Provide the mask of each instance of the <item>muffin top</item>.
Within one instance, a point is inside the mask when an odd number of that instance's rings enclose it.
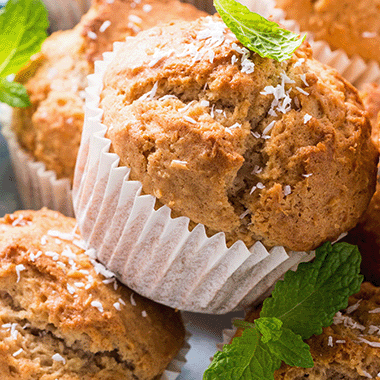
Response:
[[[0,379],[7,379],[91,379],[108,380],[137,379],[155,379],[167,366],[182,347],[185,333],[180,314],[169,308],[155,303],[139,296],[117,282],[113,275],[81,248],[82,242],[76,232],[75,220],[46,209],[39,211],[20,211],[0,219]]]
[[[369,283],[362,283],[360,292],[350,297],[348,308],[336,314],[332,325],[323,329],[323,333],[317,336],[313,336],[305,342],[309,345],[314,362],[314,368],[303,368],[291,367],[282,363],[282,367],[274,373],[275,380],[318,380],[339,379],[362,380],[368,378],[377,379],[380,371],[380,289]],[[259,309],[256,309],[247,315],[246,320],[252,322],[259,317]],[[241,330],[238,330],[237,335],[241,335]]]
[[[74,29],[53,33],[42,45],[41,53],[35,55],[26,67],[15,78],[25,84],[31,101],[31,107],[24,109],[14,109],[13,128],[23,149],[31,153],[36,160],[44,162],[48,170],[53,170],[59,178],[66,177],[72,180],[84,119],[84,90],[87,85],[87,75],[92,74],[94,61],[102,58],[102,53],[111,50],[113,42],[124,40],[126,36],[133,36],[141,30],[176,19],[191,20],[205,14],[189,4],[183,4],[176,0],[144,0],[137,2],[130,0],[97,0],[92,2],[91,8]]]
[[[286,12],[286,18],[296,20],[300,25],[301,30],[312,32],[314,40],[325,40],[333,49],[342,49],[350,56],[357,54],[366,59],[380,61],[380,0],[321,0],[317,1],[313,0],[275,0],[278,7],[282,9]]]
[[[365,209],[374,190],[377,154],[369,137],[371,129],[357,91],[334,70],[312,59],[310,48],[306,45],[296,51],[290,59],[281,63],[260,56],[245,49],[219,18],[210,16],[193,22],[181,22],[144,31],[134,38],[128,39],[107,68],[100,104],[104,111],[103,122],[108,128],[107,136],[112,142],[112,148],[120,157],[122,164],[131,167],[131,178],[142,182],[144,192],[155,195],[159,204],[169,205],[175,216],[186,215],[195,223],[204,223],[210,235],[223,230],[229,244],[241,238],[249,247],[258,239],[268,246],[282,245],[293,250],[308,250],[328,239],[334,240],[343,232],[353,227]]]

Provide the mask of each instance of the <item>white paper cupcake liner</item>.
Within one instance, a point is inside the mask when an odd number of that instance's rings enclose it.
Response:
[[[204,226],[199,224],[190,232],[188,227],[190,219],[186,217],[171,218],[170,209],[164,206],[155,211],[155,197],[150,195],[141,195],[142,187],[140,182],[129,180],[129,168],[119,166],[119,156],[109,152],[111,141],[105,137],[106,127],[101,123],[102,111],[98,107],[104,72],[121,43],[115,43],[113,53],[106,53],[103,60],[95,63],[95,74],[89,76],[89,86],[87,90],[85,120],[77,163],[73,189],[74,199],[74,207],[82,237],[90,248],[95,249],[98,259],[119,277],[122,282],[140,294],[155,301],[181,310],[218,314],[241,309],[253,302],[259,302],[270,290],[275,282],[288,270],[302,261],[310,261],[314,256],[314,252],[288,252],[282,247],[275,247],[268,251],[259,241],[249,250],[241,240],[227,249],[224,233],[219,233],[211,237],[207,237]]]
[[[57,179],[55,172],[46,170],[44,163],[35,161],[32,156],[24,151],[19,145],[16,137],[6,120],[2,120],[2,132],[7,142],[11,160],[17,183],[17,187],[24,210],[29,209],[38,210],[43,207],[58,211],[67,216],[74,216],[72,200],[71,184],[69,178]]]
[[[171,362],[166,369],[162,375],[161,374],[160,380],[176,380],[180,374],[184,365],[186,364],[187,360],[186,361],[186,356],[189,351],[191,347],[189,343],[189,338],[190,340],[191,334],[187,331],[186,330],[185,341],[183,347],[182,347],[177,355]]]
[[[341,49],[333,50],[326,41],[313,41],[313,33],[307,31],[307,39],[313,50],[313,55],[315,59],[334,68],[346,79],[356,87],[361,90],[366,83],[374,82],[380,85],[380,64],[374,60],[368,61],[363,60],[360,56],[356,55],[350,57]],[[275,8],[276,2],[272,0],[241,0],[250,10],[259,14],[267,18],[271,16],[276,22],[280,22],[286,28],[295,32],[299,32],[299,25],[296,21],[285,19],[285,13],[282,9]]]

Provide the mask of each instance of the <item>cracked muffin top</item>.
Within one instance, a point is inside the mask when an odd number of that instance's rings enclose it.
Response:
[[[367,282],[362,284],[359,292],[349,298],[349,306],[335,315],[331,326],[324,328],[321,335],[313,336],[305,341],[309,345],[314,364],[314,368],[302,368],[292,367],[282,363],[281,368],[274,372],[274,380],[329,380],[333,379],[350,380],[379,379],[380,375],[380,289]],[[245,320],[252,322],[259,317],[260,309],[255,309],[246,316]],[[240,328],[235,336],[240,336],[242,332]]]
[[[342,49],[350,56],[357,54],[368,60],[372,59],[376,61],[380,62],[380,0],[374,0],[283,0],[275,0],[278,7],[284,10],[287,19],[294,19],[299,23],[301,31],[312,31],[314,40],[324,40],[334,49]]]
[[[155,303],[139,296],[117,282],[112,273],[91,258],[91,253],[80,248],[83,244],[76,232],[75,220],[46,209],[39,211],[20,211],[0,219],[0,379],[5,380],[15,379],[22,380],[38,379],[43,380],[65,379],[96,380],[154,379],[161,374],[183,345],[185,333],[180,314],[169,308]]]
[[[356,90],[334,70],[314,60],[310,48],[306,45],[296,51],[290,59],[281,63],[260,56],[244,48],[219,18],[210,16],[193,22],[182,22],[142,32],[134,38],[127,39],[106,70],[100,104],[104,112],[103,123],[108,127],[107,136],[112,142],[112,148],[119,156],[122,164],[131,167],[130,179],[142,181],[143,192],[155,195],[159,204],[169,205],[174,216],[185,215],[194,223],[203,223],[210,235],[223,230],[229,244],[241,238],[249,247],[258,239],[268,246],[281,245],[293,250],[307,250],[316,247],[326,240],[333,240],[355,225],[367,206],[375,187],[377,151],[370,139],[371,128]]]
[[[32,106],[25,109],[15,109],[12,127],[16,133],[21,147],[31,153],[36,160],[43,162],[48,170],[53,170],[59,178],[68,178],[72,179],[79,147],[84,118],[84,90],[87,85],[87,76],[93,72],[94,61],[101,59],[104,52],[112,50],[113,41],[122,41],[128,36],[134,36],[141,30],[177,19],[192,20],[204,14],[189,4],[183,4],[176,0],[115,0],[111,2],[104,0],[94,0],[89,11],[74,29],[54,33],[44,42],[40,53],[34,56],[28,65],[15,78],[26,85]]]

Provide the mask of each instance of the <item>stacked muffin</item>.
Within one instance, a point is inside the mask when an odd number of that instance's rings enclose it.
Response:
[[[101,59],[103,53],[112,49],[113,42],[123,40],[128,36],[133,36],[141,30],[176,19],[192,20],[204,13],[188,4],[183,4],[176,0],[152,1],[148,0],[140,2],[116,0],[112,2],[100,0],[93,2],[92,7],[73,30],[56,32],[44,42],[42,49],[16,77],[18,81],[25,84],[32,105],[25,109],[15,109],[12,124],[12,131],[17,135],[8,137],[24,207],[37,209],[44,206],[59,210],[71,216],[73,212],[71,204],[71,186],[84,118],[84,104],[85,94],[84,90],[87,85],[87,75],[93,72],[93,65],[95,60]]]

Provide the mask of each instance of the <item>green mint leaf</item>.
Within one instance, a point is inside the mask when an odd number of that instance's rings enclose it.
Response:
[[[5,103],[13,107],[26,107],[30,106],[29,98],[25,87],[19,83],[15,82],[9,82],[8,80],[0,78],[0,102]]]
[[[255,320],[255,325],[260,333],[262,334],[262,341],[264,344],[267,343],[272,340],[273,341],[279,340],[282,334],[281,326],[282,328],[282,323],[279,319],[275,318],[262,317],[264,318],[259,318]]]
[[[314,366],[313,360],[310,352],[310,348],[308,344],[304,343],[301,336],[292,332],[291,330],[286,328],[281,328],[281,334],[279,339],[273,340],[268,341],[267,346],[271,352],[273,354],[278,358],[283,361],[290,366],[294,366],[306,368],[310,368]],[[260,319],[260,317],[256,322]]]
[[[241,337],[236,337],[230,345],[225,345],[222,352],[216,353],[210,366],[203,375],[203,380],[259,380],[274,380],[274,371],[278,369],[281,364],[281,360],[271,353],[268,348],[261,340],[261,336],[257,329],[248,328],[244,331]]]
[[[0,77],[5,77],[18,71],[23,65],[27,63],[31,56],[39,51],[42,43],[47,36],[46,31],[49,25],[46,9],[41,0],[9,0],[0,16]]]
[[[326,243],[316,250],[316,257],[313,263],[300,263],[296,272],[288,271],[285,275],[283,281],[277,282],[271,297],[264,301],[260,317],[275,317],[283,322],[283,327],[288,328],[305,339],[322,333],[322,328],[331,325],[336,312],[347,307],[349,296],[359,291],[363,276],[359,274],[361,257],[357,247],[346,243],[337,243],[333,245]]]
[[[271,58],[280,62],[290,58],[292,54],[302,43],[305,37],[301,38],[296,34],[290,31],[280,28],[278,24],[274,22],[266,20],[264,17],[252,12],[246,7],[234,0],[214,0],[214,5],[219,14],[224,22],[235,35],[242,44],[249,49],[257,53],[262,57]]]

